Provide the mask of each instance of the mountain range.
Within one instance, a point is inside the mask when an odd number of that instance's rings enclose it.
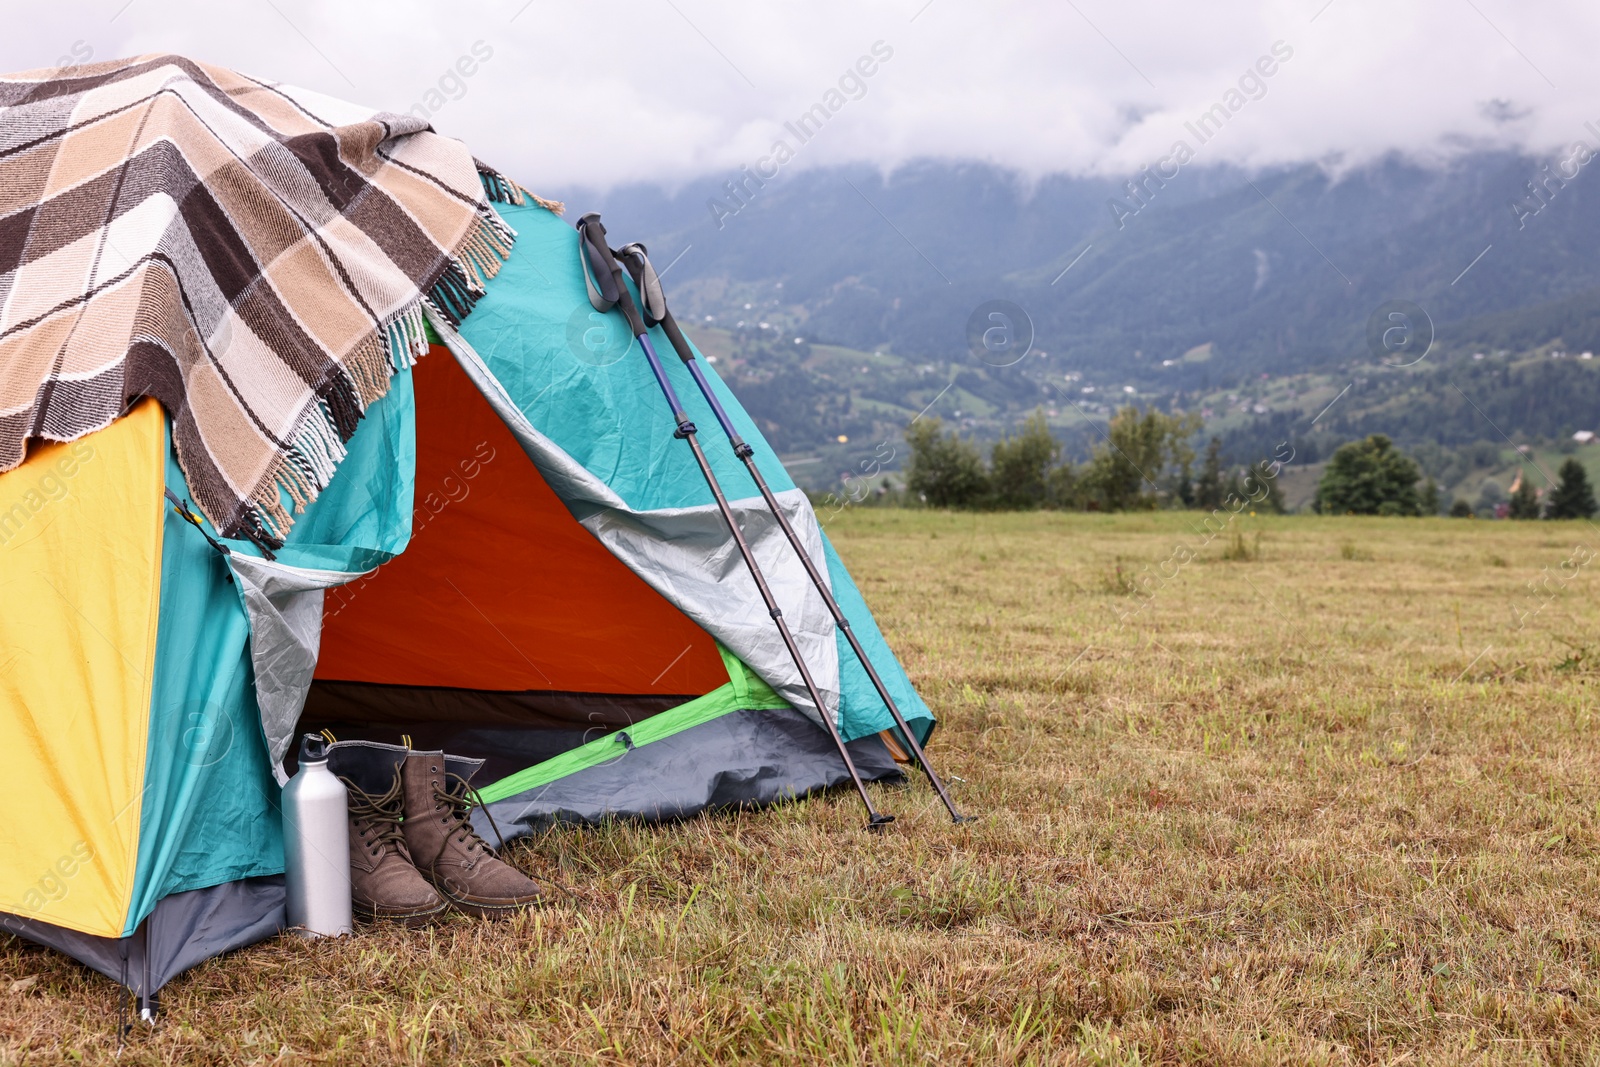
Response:
[[[705,349],[723,353],[721,369],[787,455],[821,457],[822,484],[845,459],[839,438],[890,438],[924,407],[981,439],[997,439],[1037,407],[1046,408],[1069,452],[1085,452],[1117,402],[1208,411],[1207,430],[1225,437],[1231,459],[1244,464],[1269,433],[1388,432],[1404,443],[1446,446],[1561,439],[1600,420],[1600,365],[1578,357],[1600,346],[1600,181],[1588,161],[1600,138],[1581,129],[1586,144],[1543,158],[1478,152],[1434,168],[1395,159],[1342,174],[1312,165],[1250,173],[1225,167],[1150,168],[1122,179],[1057,175],[1034,180],[986,164],[924,161],[884,174],[866,167],[785,171],[764,183],[748,172],[669,189],[647,185],[559,191],[575,213],[601,209],[615,241],[646,240],[679,314]],[[992,321],[1004,323],[1016,344],[997,353],[973,342]],[[1379,343],[1397,306],[1412,345],[1396,353]],[[1343,406],[1313,428],[1314,404],[1337,393]],[[989,320],[993,300],[1010,302],[1006,320]]]

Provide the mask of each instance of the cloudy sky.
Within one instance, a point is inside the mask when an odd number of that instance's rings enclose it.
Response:
[[[1339,170],[1394,150],[1425,161],[1483,147],[1557,148],[1600,128],[1599,4],[1567,0],[1532,5],[1506,0],[1208,0],[1204,3],[1097,0],[628,0],[612,3],[541,0],[339,0],[56,0],[40,5],[6,0],[8,29],[0,39],[0,67],[16,70],[157,51],[173,51],[392,111],[426,108],[435,127],[535,188],[656,181],[667,185],[757,162],[794,119],[820,102],[836,112],[797,156],[796,167],[867,161],[885,169],[924,156],[980,158],[1033,174],[1062,170],[1122,174],[1162,157],[1180,137],[1195,148],[1196,161],[1261,166],[1312,159]],[[1225,129],[1202,145],[1185,127],[1217,103],[1234,106]]]

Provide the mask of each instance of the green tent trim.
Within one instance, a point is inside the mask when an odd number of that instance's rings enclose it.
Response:
[[[668,738],[690,728],[739,710],[778,710],[789,706],[770,686],[719,644],[717,648],[730,675],[728,683],[709,693],[645,720],[625,730],[612,733],[495,782],[478,791],[481,801],[486,804],[514,796],[616,758],[623,752]]]

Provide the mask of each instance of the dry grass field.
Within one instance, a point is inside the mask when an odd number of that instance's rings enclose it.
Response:
[[[673,825],[556,832],[516,847],[518,863],[568,888],[568,898],[505,926],[454,920],[429,932],[376,932],[340,943],[271,942],[201,966],[167,987],[162,1025],[132,1032],[118,1063],[1021,1063],[1600,1063],[1600,723],[1599,530],[1589,524],[1247,516],[1209,542],[1192,515],[958,515],[857,509],[828,526],[907,667],[943,721],[931,751],[978,822],[953,828],[921,782],[879,796],[901,820],[881,838],[864,833],[851,795]],[[0,941],[0,1062],[45,1063],[118,1057],[113,985],[46,950]]]

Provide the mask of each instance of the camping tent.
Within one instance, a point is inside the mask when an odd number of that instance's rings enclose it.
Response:
[[[282,850],[277,800],[293,738],[306,729],[442,748],[488,761],[477,782],[489,812],[507,837],[556,821],[675,818],[730,805],[763,805],[845,782],[845,767],[817,716],[621,317],[589,307],[574,231],[545,205],[500,197],[494,208],[517,236],[508,258],[465,317],[427,307],[431,348],[368,406],[331,478],[276,547],[225,535],[196,508],[169,411],[147,397],[104,428],[69,441],[37,441],[0,484],[0,748],[12,757],[0,793],[0,926],[69,953],[149,1000],[172,976],[217,953],[270,936],[283,924]],[[867,779],[897,778],[889,715],[743,470],[725,447],[707,449],[858,767]],[[712,381],[914,730],[925,738],[934,720],[900,669],[810,508],[729,390]],[[712,422],[683,367],[668,368],[694,417]]]

